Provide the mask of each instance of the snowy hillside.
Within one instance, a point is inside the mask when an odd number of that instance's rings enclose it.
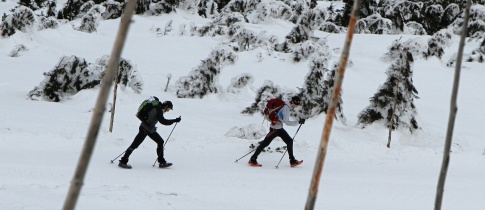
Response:
[[[95,148],[76,209],[161,209],[198,210],[229,209],[233,210],[304,209],[324,122],[324,114],[309,119],[301,127],[294,140],[294,152],[297,159],[305,160],[301,166],[291,168],[286,154],[277,170],[275,167],[283,154],[278,152],[263,152],[257,160],[264,167],[256,168],[247,166],[248,156],[235,163],[237,159],[251,151],[248,145],[255,144],[263,138],[250,140],[224,135],[233,129],[252,125],[267,130],[269,125],[260,114],[244,115],[240,112],[252,104],[259,88],[268,80],[286,90],[296,92],[303,86],[309,69],[309,61],[293,62],[291,54],[259,48],[238,52],[236,61],[223,67],[216,81],[224,91],[209,94],[201,99],[177,98],[176,80],[186,76],[219,46],[231,42],[224,36],[200,36],[179,35],[179,26],[194,24],[200,26],[210,21],[185,11],[156,16],[134,16],[122,56],[135,65],[143,81],[143,89],[140,94],[129,88],[118,89],[113,133],[109,132],[110,112],[105,113]],[[369,100],[386,80],[386,71],[392,63],[382,59],[394,40],[427,42],[432,36],[355,34],[350,53],[350,60],[343,83],[343,113],[347,120],[345,124],[340,121],[334,122],[315,209],[362,210],[386,210],[433,209],[450,109],[450,100],[455,68],[446,65],[458,49],[459,36],[453,36],[451,46],[444,48],[444,57],[415,58],[413,81],[420,97],[415,102],[420,129],[412,133],[403,128],[393,132],[391,149],[386,147],[388,130],[383,124],[375,123],[363,129],[356,125],[358,114],[369,105]],[[28,94],[45,79],[43,73],[51,71],[63,56],[78,56],[91,63],[111,52],[120,18],[100,22],[97,32],[89,33],[73,30],[80,25],[80,20],[61,23],[58,28],[17,33],[10,37],[0,39],[0,62],[1,66],[0,87],[0,209],[12,210],[29,209],[62,209],[84,142],[99,88],[83,90],[59,102],[29,99]],[[458,96],[458,109],[454,133],[450,165],[444,192],[443,209],[453,210],[458,209],[479,210],[484,208],[483,191],[485,184],[483,121],[485,117],[484,63],[464,62]],[[109,162],[127,149],[138,131],[139,121],[134,115],[141,102],[152,95],[174,102],[174,109],[164,115],[171,120],[181,115],[182,121],[175,127],[158,124],[158,132],[166,141],[165,158],[174,165],[166,170],[152,166],[156,158],[156,144],[148,137],[130,157],[131,170],[122,169]],[[291,22],[274,19],[260,24],[243,24],[248,29],[276,36],[281,42],[294,26]],[[325,39],[330,51],[329,65],[338,62],[346,34],[331,34],[319,31],[313,35]],[[254,76],[254,82],[236,94],[226,91],[233,78],[244,73]],[[467,56],[480,45],[481,40],[473,40],[466,43],[464,52]],[[13,0],[0,1],[0,14],[5,13],[16,4]],[[28,49],[11,58],[10,53],[20,44]],[[159,33],[172,20],[173,30],[165,35]],[[271,143],[270,148],[285,146],[278,137]],[[299,127],[284,126],[292,137]],[[168,75],[172,75],[168,90],[164,92]],[[109,102],[114,99],[111,92]]]

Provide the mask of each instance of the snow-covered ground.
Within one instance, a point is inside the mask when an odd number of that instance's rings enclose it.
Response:
[[[248,156],[236,163],[234,161],[252,150],[248,146],[259,141],[224,136],[234,127],[241,127],[253,124],[261,125],[263,117],[259,115],[250,116],[239,113],[254,101],[255,91],[267,80],[272,80],[277,85],[294,90],[302,86],[308,70],[308,62],[293,63],[288,55],[280,53],[263,54],[263,60],[258,62],[257,54],[264,50],[255,50],[238,53],[238,61],[220,71],[219,84],[226,88],[233,77],[242,73],[251,73],[255,78],[254,84],[238,94],[224,93],[210,95],[201,99],[177,99],[173,85],[164,93],[168,73],[172,75],[171,85],[179,78],[186,75],[218,45],[228,41],[221,37],[198,37],[180,36],[175,32],[165,36],[157,35],[153,28],[162,28],[172,19],[175,31],[179,24],[192,22],[199,24],[209,21],[180,11],[176,14],[157,16],[134,16],[122,57],[136,64],[144,82],[144,91],[139,95],[128,89],[118,91],[113,133],[108,132],[110,113],[105,114],[95,148],[76,209],[169,209],[198,210],[227,209],[236,210],[301,209],[305,206],[324,121],[324,115],[307,120],[295,137],[295,157],[305,161],[300,167],[291,168],[285,155],[278,169],[274,169],[283,153],[262,153],[258,159],[263,168],[247,167]],[[446,67],[445,63],[458,49],[459,37],[455,37],[452,47],[446,48],[443,60],[418,58],[414,65],[414,83],[420,98],[415,101],[421,130],[412,134],[405,131],[393,131],[391,148],[386,147],[388,130],[381,125],[372,125],[365,129],[356,128],[357,115],[369,104],[368,100],[385,80],[385,72],[390,64],[380,59],[394,40],[402,35],[359,35],[354,36],[350,56],[353,64],[347,68],[343,86],[343,110],[348,123],[334,122],[315,209],[383,209],[433,209],[448,122],[454,68]],[[60,103],[28,100],[26,94],[44,79],[43,73],[51,70],[62,56],[76,55],[92,62],[111,51],[120,19],[101,22],[97,33],[90,34],[73,30],[73,23],[63,24],[59,28],[27,33],[20,32],[9,38],[0,38],[0,165],[0,209],[58,209],[62,207],[82,149],[99,89],[85,90]],[[446,180],[443,209],[479,210],[484,208],[485,170],[483,166],[485,105],[484,64],[463,63],[458,99],[458,110],[454,133],[449,172]],[[139,121],[134,115],[140,102],[152,95],[174,102],[174,110],[166,114],[167,118],[183,117],[166,143],[165,158],[174,164],[171,168],[161,169],[151,167],[156,158],[156,144],[148,138],[130,157],[131,170],[121,169],[110,162],[130,145],[138,130]],[[287,22],[275,20],[269,23],[246,26],[255,31],[264,30],[283,39],[293,26]],[[346,34],[329,34],[315,33],[320,37],[328,36],[328,44],[334,51],[331,63],[338,62]],[[18,57],[8,57],[10,51],[19,43],[29,48]],[[158,131],[165,140],[174,127],[158,125]],[[0,15],[13,7],[15,1],[0,2]],[[468,42],[465,47],[465,54],[478,47],[479,42]],[[283,142],[277,138],[269,147],[284,146]],[[292,137],[298,128],[284,126]],[[403,35],[403,41],[417,36]],[[425,42],[430,36],[418,36]]]

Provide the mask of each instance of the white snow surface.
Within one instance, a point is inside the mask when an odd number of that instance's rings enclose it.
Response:
[[[172,19],[175,32],[180,24],[193,22],[199,26],[208,20],[180,11],[176,13],[157,16],[134,16],[122,55],[136,65],[144,81],[144,89],[140,95],[130,89],[118,90],[113,133],[109,132],[110,113],[105,113],[76,209],[155,209],[200,210],[229,209],[234,210],[303,209],[306,202],[324,124],[325,115],[307,120],[294,138],[295,157],[305,161],[301,166],[291,168],[286,154],[277,170],[276,167],[283,153],[262,153],[257,160],[264,166],[257,168],[247,166],[248,155],[235,164],[235,160],[252,150],[248,146],[262,139],[250,140],[224,136],[232,128],[262,123],[263,117],[258,114],[251,116],[239,113],[253,102],[257,90],[265,80],[271,80],[279,86],[297,91],[308,71],[308,61],[293,63],[288,54],[276,53],[269,55],[262,50],[239,52],[237,62],[222,69],[218,83],[226,89],[232,78],[242,73],[251,73],[255,78],[254,84],[237,94],[227,93],[212,94],[202,99],[177,99],[173,85],[164,93],[168,73],[172,75],[171,86],[180,76],[185,76],[219,44],[228,41],[221,37],[180,36],[173,32],[166,36],[158,36],[153,28],[162,28]],[[363,129],[356,126],[357,116],[369,103],[369,99],[386,79],[385,71],[391,64],[380,60],[394,39],[399,39],[401,35],[356,35],[353,39],[350,55],[353,64],[347,68],[343,85],[343,111],[347,119],[346,125],[336,121],[333,125],[324,166],[321,177],[315,209],[372,210],[389,210],[432,209],[434,205],[450,111],[450,102],[455,67],[446,67],[445,62],[458,50],[459,36],[454,37],[453,45],[445,49],[444,59],[415,59],[413,80],[421,98],[414,101],[418,112],[417,119],[421,129],[412,134],[404,130],[393,131],[391,148],[386,147],[388,131],[384,126],[376,124]],[[28,100],[27,94],[44,79],[43,73],[51,70],[62,56],[77,55],[91,62],[111,52],[119,24],[118,20],[101,21],[97,33],[85,33],[72,29],[78,22],[63,24],[58,28],[26,33],[18,32],[12,37],[0,39],[0,164],[0,209],[11,210],[27,209],[31,210],[62,209],[84,144],[99,89],[84,90],[60,103]],[[483,166],[485,102],[484,88],[485,64],[464,62],[462,67],[458,97],[458,109],[453,134],[452,152],[446,182],[442,209],[454,210],[458,209],[477,210],[484,209],[485,170]],[[158,132],[166,140],[165,159],[175,164],[166,170],[151,166],[156,158],[156,144],[148,137],[130,157],[131,170],[122,169],[110,162],[130,145],[138,130],[139,121],[134,115],[141,101],[153,95],[173,102],[174,110],[164,115],[168,118],[182,117],[168,140],[168,136],[174,127],[158,124]],[[247,28],[257,31],[265,30],[283,40],[293,25],[287,22],[276,20],[258,25],[246,24]],[[331,63],[338,62],[346,34],[329,34],[318,32],[317,37],[328,37],[328,44],[334,51]],[[29,48],[17,57],[7,56],[19,43]],[[15,1],[0,2],[0,15],[13,7]],[[466,42],[465,55],[479,46],[479,42]],[[402,41],[413,38],[428,40],[429,36],[402,35]],[[283,142],[278,138],[272,142],[271,147],[284,146]],[[284,126],[292,137],[298,128]],[[258,63],[258,52],[263,52],[263,61]],[[109,104],[114,98],[110,92]]]

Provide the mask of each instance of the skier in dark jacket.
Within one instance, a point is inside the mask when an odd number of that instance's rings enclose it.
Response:
[[[255,153],[251,157],[248,164],[252,166],[258,167],[263,166],[257,162],[257,158],[264,148],[268,146],[274,138],[279,137],[286,143],[291,167],[293,167],[301,164],[304,161],[299,161],[294,157],[293,152],[293,140],[286,131],[283,127],[283,123],[290,126],[295,126],[299,124],[304,124],[305,119],[301,119],[298,121],[290,121],[289,117],[291,109],[293,109],[300,105],[301,101],[298,96],[294,96],[289,103],[285,101],[285,105],[281,108],[277,114],[279,120],[275,124],[270,126],[270,132],[266,135],[264,140],[260,142],[260,145],[256,149]]]
[[[166,101],[159,104],[148,112],[148,116],[146,121],[142,121],[139,127],[139,131],[134,139],[133,143],[129,146],[124,155],[119,162],[118,166],[124,168],[129,169],[133,168],[128,163],[129,157],[133,151],[135,149],[142,143],[147,136],[157,143],[157,150],[159,166],[161,168],[170,167],[172,163],[167,162],[164,157],[164,141],[160,135],[156,131],[155,125],[159,122],[164,125],[172,125],[173,123],[177,123],[181,121],[181,117],[173,119],[165,119],[163,114],[173,109],[173,105],[171,101]],[[155,100],[156,97],[152,97],[148,100]]]

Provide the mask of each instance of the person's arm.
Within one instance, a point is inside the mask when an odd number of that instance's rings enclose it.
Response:
[[[286,104],[285,105],[280,111],[278,114],[278,116],[284,124],[288,125],[289,126],[295,126],[299,124],[299,122],[297,121],[290,121],[290,106]]]

